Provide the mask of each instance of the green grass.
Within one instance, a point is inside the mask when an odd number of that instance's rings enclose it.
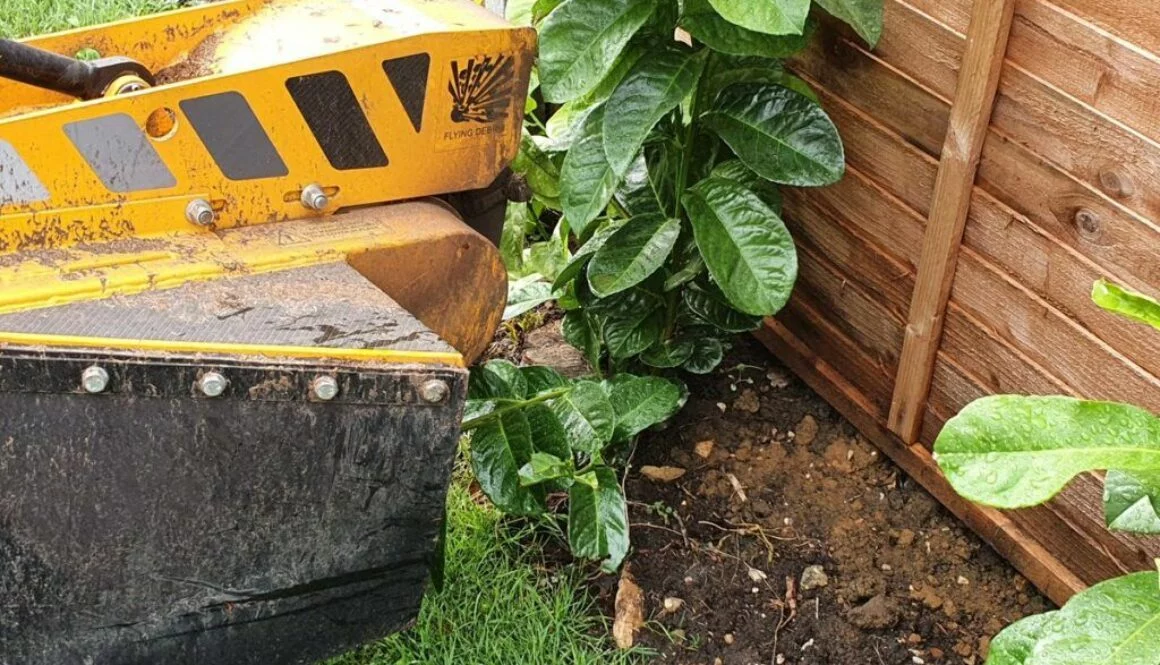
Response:
[[[10,38],[42,34],[110,21],[177,7],[177,0],[0,0],[0,37]]]
[[[393,636],[373,646],[332,661],[328,665],[626,665],[643,662],[643,654],[616,653],[610,642],[608,626],[587,595],[577,566],[548,571],[541,563],[542,551],[532,543],[532,527],[513,529],[491,506],[481,506],[472,501],[461,480],[455,483],[449,498],[450,523],[447,547],[446,586],[442,592],[429,592],[416,626],[409,632]]]

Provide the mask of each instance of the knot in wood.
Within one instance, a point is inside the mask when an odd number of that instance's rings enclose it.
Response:
[[[1134,186],[1132,182],[1128,177],[1113,170],[1102,170],[1099,175],[1100,184],[1106,192],[1117,197],[1131,197],[1134,193]]]
[[[1086,239],[1093,240],[1100,236],[1102,231],[1100,218],[1096,212],[1086,208],[1080,208],[1075,212],[1074,219],[1077,228],[1081,236]]]

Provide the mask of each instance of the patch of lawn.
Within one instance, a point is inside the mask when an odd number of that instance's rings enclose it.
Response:
[[[16,38],[47,33],[116,20],[177,7],[177,0],[0,0],[0,38]]]
[[[624,665],[643,662],[643,654],[617,653],[608,638],[609,628],[586,593],[578,566],[549,570],[542,565],[542,552],[532,541],[532,527],[512,529],[493,508],[475,503],[466,491],[464,480],[455,482],[449,498],[449,524],[446,566],[446,586],[442,592],[430,590],[415,628],[328,663],[334,665]]]

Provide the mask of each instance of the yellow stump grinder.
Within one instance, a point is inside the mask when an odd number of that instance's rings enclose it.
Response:
[[[229,0],[154,16],[18,42],[0,40],[0,665],[263,664],[312,662],[405,627],[417,614],[439,539],[467,384],[466,365],[486,348],[507,295],[505,273],[490,237],[502,223],[507,167],[518,149],[536,38],[465,0]]]

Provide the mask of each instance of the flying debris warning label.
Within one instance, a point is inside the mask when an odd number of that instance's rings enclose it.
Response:
[[[453,59],[448,67],[446,93],[450,99],[438,139],[441,149],[455,149],[492,140],[508,132],[516,95],[516,63],[513,55],[478,55]]]

